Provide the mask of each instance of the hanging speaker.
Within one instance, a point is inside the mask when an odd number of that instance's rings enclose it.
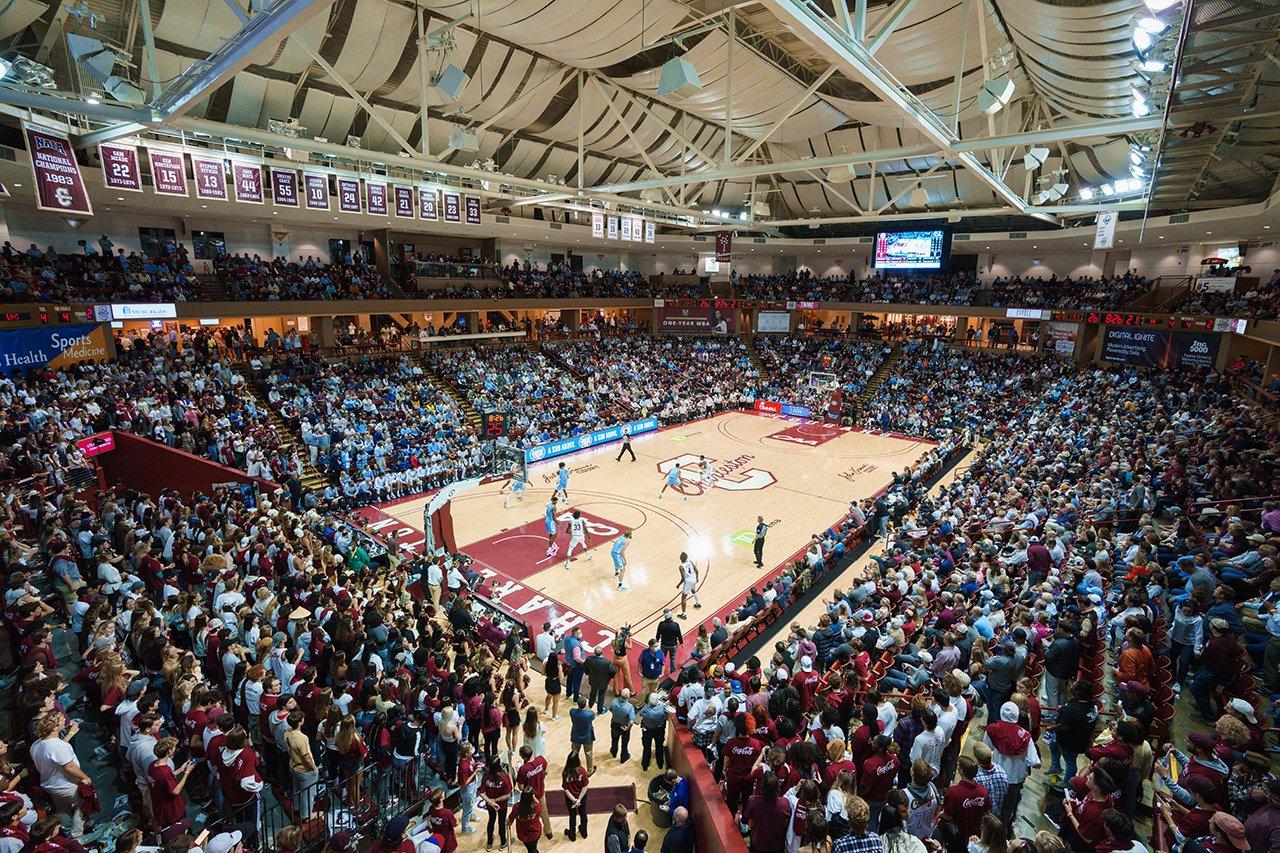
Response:
[[[469,76],[461,69],[451,64],[447,64],[433,84],[448,100],[456,100],[470,81]]]
[[[674,95],[679,98],[687,97],[702,89],[694,64],[682,58],[674,57],[663,65],[661,72],[658,89],[658,96]]]

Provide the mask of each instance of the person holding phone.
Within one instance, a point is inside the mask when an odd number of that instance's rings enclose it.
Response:
[[[154,749],[156,759],[148,769],[153,813],[157,829],[164,830],[183,820],[185,816],[187,803],[183,793],[191,772],[199,762],[195,759],[186,761],[175,771],[173,758],[177,745],[177,738],[167,737],[157,743]]]

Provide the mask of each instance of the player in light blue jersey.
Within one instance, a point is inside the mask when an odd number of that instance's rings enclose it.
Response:
[[[611,552],[615,568],[615,576],[618,580],[617,588],[624,591],[629,588],[623,583],[626,565],[625,551],[632,538],[632,530],[626,530],[613,544]]]
[[[681,468],[677,465],[673,465],[666,474],[664,485],[657,498],[661,499],[663,495],[668,488],[679,490],[681,482]],[[687,501],[687,495],[683,495],[683,499]]]
[[[558,551],[558,546],[555,541],[557,532],[557,522],[555,517],[557,509],[557,500],[554,493],[545,509],[545,527],[548,538],[547,556],[554,556]]]
[[[519,501],[522,501],[524,497],[524,492],[527,487],[527,483],[519,472],[518,466],[513,465],[511,478],[501,491],[506,491],[503,502],[503,507],[507,508],[509,499],[513,496]],[[509,487],[509,491],[505,490]]]
[[[570,472],[565,463],[560,461],[557,473],[557,485],[555,491],[553,491],[553,496],[558,494],[562,496],[567,506],[569,499],[567,493],[567,487],[569,483]]]

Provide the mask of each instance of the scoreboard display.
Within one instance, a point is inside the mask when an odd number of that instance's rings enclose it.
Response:
[[[482,413],[482,429],[486,438],[497,438],[509,435],[509,421],[507,412],[493,411]]]

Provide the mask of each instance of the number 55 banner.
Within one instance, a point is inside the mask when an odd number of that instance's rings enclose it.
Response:
[[[37,205],[40,209],[87,216],[93,216],[91,203],[72,146],[65,135],[23,122],[23,129],[27,144],[36,190]]]

